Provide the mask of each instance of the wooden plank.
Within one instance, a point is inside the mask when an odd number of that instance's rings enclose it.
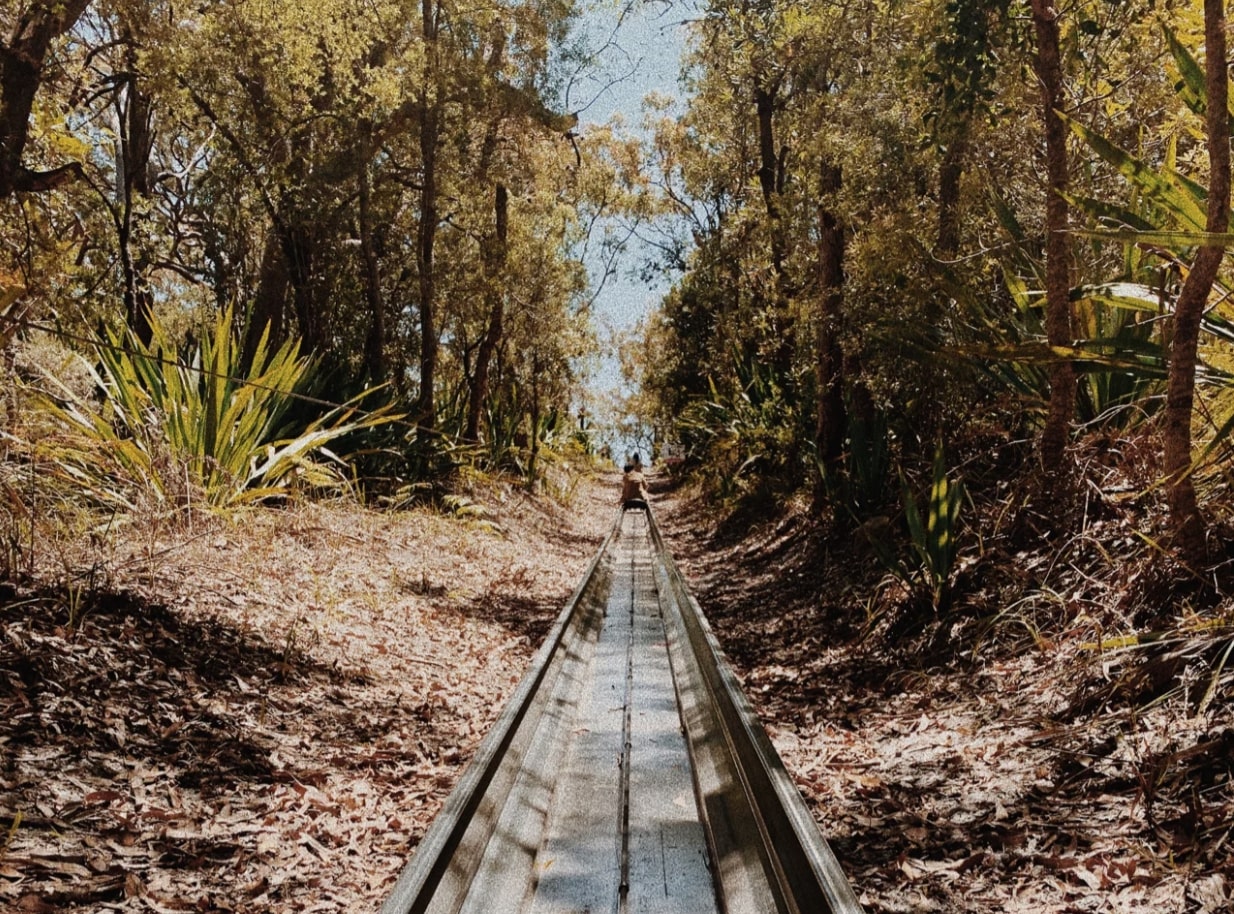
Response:
[[[663,621],[650,569],[650,547],[644,550],[636,573],[631,731],[631,769],[628,850],[629,880],[628,911],[632,914],[711,914],[718,911],[712,875],[708,867],[706,837],[698,811],[688,751],[674,688]]]
[[[588,681],[581,684],[576,714],[570,726],[571,742],[560,770],[548,829],[534,863],[536,884],[529,910],[534,914],[564,914],[570,912],[617,912],[619,898],[621,837],[619,829],[626,687],[631,631],[630,603],[632,586],[627,549],[617,551],[612,586],[600,636],[594,652]]]

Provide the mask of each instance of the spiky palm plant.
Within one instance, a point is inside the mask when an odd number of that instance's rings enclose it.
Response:
[[[69,434],[56,442],[55,464],[92,499],[128,510],[133,506],[127,494],[139,486],[153,492],[157,500],[174,503],[194,492],[209,505],[221,506],[285,496],[294,485],[332,489],[346,483],[342,462],[328,446],[351,432],[394,420],[388,408],[361,413],[355,400],[332,409],[314,420],[297,425],[289,416],[315,366],[311,359],[301,356],[296,340],[273,348],[264,334],[249,364],[245,364],[229,310],[222,311],[186,364],[173,357],[176,349],[163,327],[156,321],[152,341],[145,345],[131,332],[108,331],[96,345],[97,365],[90,367],[103,401],[100,408],[50,378],[56,394],[43,400],[47,410]]]
[[[934,456],[931,485],[927,510],[923,515],[907,485],[904,486],[904,509],[911,542],[921,572],[929,586],[934,607],[938,609],[944,605],[951,574],[958,552],[959,515],[964,496],[964,488],[960,481],[949,476],[943,448],[940,443]]]

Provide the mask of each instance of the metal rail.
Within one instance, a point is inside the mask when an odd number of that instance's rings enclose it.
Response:
[[[553,914],[575,912],[627,914],[860,914],[862,908],[719,649],[719,645],[666,549],[651,512],[622,513],[528,671],[386,900],[381,914]]]

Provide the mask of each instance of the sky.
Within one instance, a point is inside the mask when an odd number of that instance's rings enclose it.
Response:
[[[624,0],[630,7],[618,21],[621,10],[610,1],[590,14],[593,35],[598,40],[611,33],[614,43],[604,56],[603,67],[592,79],[580,84],[572,101],[587,107],[580,112],[580,126],[602,124],[619,114],[630,128],[637,128],[643,120],[643,99],[652,91],[675,97],[685,35],[683,21],[687,11],[683,4],[651,0]],[[619,268],[619,282],[610,279],[598,302],[600,313],[618,329],[628,329],[646,314],[664,292],[663,287],[649,288],[627,276],[637,265],[641,251],[636,243]]]
[[[630,129],[637,129],[643,121],[643,99],[652,92],[678,97],[678,79],[685,40],[685,22],[691,14],[689,4],[676,0],[596,0],[586,19],[593,45],[607,47],[600,60],[600,66],[573,84],[567,106],[579,111],[580,129],[606,122],[619,115]],[[631,240],[613,275],[606,280],[593,305],[603,352],[591,386],[599,396],[620,386],[620,371],[612,341],[615,334],[632,329],[653,310],[667,290],[666,282],[646,283],[634,275],[647,254],[635,238]],[[598,264],[591,264],[593,281],[598,281],[601,271]]]

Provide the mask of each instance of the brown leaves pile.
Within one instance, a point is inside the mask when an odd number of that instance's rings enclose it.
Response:
[[[672,514],[668,532],[692,586],[775,743],[868,912],[964,912],[968,914],[1175,911],[1213,914],[1234,908],[1234,714],[1225,689],[1218,700],[1200,702],[1211,673],[1157,700],[1117,694],[1122,683],[1136,684],[1156,668],[1149,662],[1138,677],[1118,674],[1139,655],[1094,651],[1091,632],[1065,615],[1058,631],[999,644],[977,638],[963,607],[928,629],[873,636],[862,600],[878,586],[878,564],[813,540],[809,518],[783,516],[747,533],[738,544],[711,535],[696,511],[685,506]],[[1118,598],[1130,562],[1107,562],[1105,575],[1082,592],[1093,615]],[[1021,557],[1026,563],[1052,561],[1046,545]],[[1012,578],[1017,569],[1000,565],[993,577]],[[1187,669],[1176,663],[1167,669],[1185,678]],[[1211,618],[1231,615],[1224,605]]]
[[[0,607],[0,909],[17,911],[306,912],[376,908],[521,674],[541,634],[561,608],[612,518],[607,500],[588,500],[571,513],[506,490],[491,507],[501,529],[427,512],[380,514],[345,504],[249,512],[231,521],[198,519],[193,535],[158,543],[109,544],[108,592],[71,593],[55,584],[74,570],[46,566]]]

